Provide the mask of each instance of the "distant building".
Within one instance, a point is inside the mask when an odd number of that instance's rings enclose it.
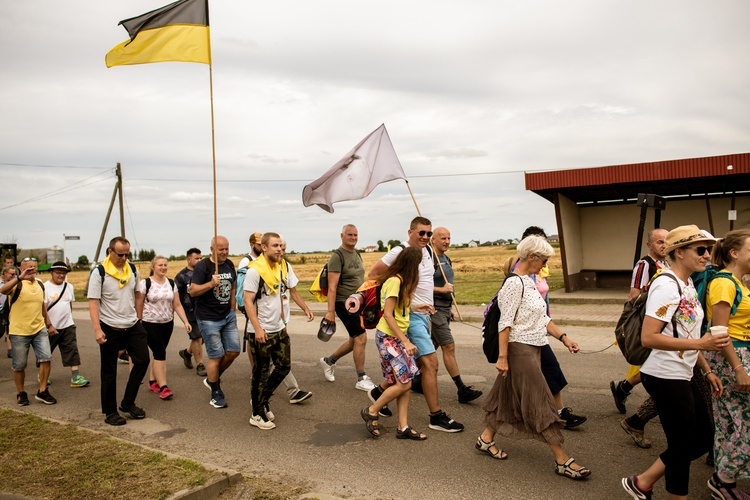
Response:
[[[470,240],[469,244],[468,242],[468,247],[471,248],[475,248],[479,246],[480,244],[480,242],[476,240]]]
[[[547,238],[548,242],[553,243],[559,243],[559,236],[556,234],[552,235],[551,235]]]
[[[369,253],[376,252],[378,248],[377,246],[373,245],[369,245],[364,248],[364,252]]]

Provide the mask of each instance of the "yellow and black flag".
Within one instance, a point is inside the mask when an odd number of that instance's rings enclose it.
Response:
[[[105,57],[106,67],[173,61],[211,64],[211,58],[208,11],[208,0],[179,0],[173,3],[139,16],[124,20],[119,23],[129,32],[130,39],[114,47]]]

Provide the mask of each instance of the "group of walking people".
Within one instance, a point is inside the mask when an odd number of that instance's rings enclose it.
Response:
[[[618,408],[624,412],[624,402],[636,380],[642,382],[660,419],[667,441],[667,448],[644,472],[621,479],[623,488],[633,499],[651,499],[654,484],[664,476],[669,499],[687,498],[691,461],[708,453],[715,470],[707,485],[713,499],[747,499],[750,495],[737,488],[736,479],[750,479],[750,393],[750,353],[750,292],[744,279],[750,272],[750,230],[731,231],[719,240],[692,224],[668,231],[656,230],[649,234],[649,248],[659,248],[655,255],[667,258],[658,262],[659,272],[644,282],[639,278],[634,286],[648,292],[641,336],[643,346],[652,349],[637,375],[610,385]],[[641,447],[645,447],[643,432],[644,418],[622,421],[623,428]],[[644,272],[644,267],[636,266],[634,277]],[[693,278],[698,282],[704,298],[696,288]],[[655,279],[662,274],[671,278]]]
[[[622,479],[623,487],[633,499],[650,499],[654,484],[663,476],[670,498],[687,498],[690,461],[711,451],[716,470],[707,484],[714,499],[750,498],[735,483],[750,477],[750,374],[750,292],[742,278],[750,273],[750,230],[731,231],[719,241],[696,226],[681,226],[671,231],[651,232],[649,238],[660,238],[663,259],[653,266],[674,279],[645,279],[648,292],[641,341],[651,352],[637,374],[611,385],[618,409],[624,412],[624,403],[636,382],[644,383],[667,438],[667,448],[645,472]],[[135,404],[138,388],[150,367],[148,388],[165,401],[175,396],[167,382],[166,353],[177,314],[189,334],[189,345],[179,353],[187,368],[194,358],[216,409],[227,405],[220,378],[240,353],[240,336],[236,323],[237,272],[229,258],[229,241],[220,235],[211,241],[212,256],[202,259],[199,249],[188,250],[188,265],[174,281],[167,277],[167,259],[159,255],[151,262],[149,278],[140,279],[136,267],[127,260],[130,243],[120,236],[111,240],[107,258],[92,271],[88,287],[89,310],[101,356],[101,395],[106,424],[116,425],[127,423],[117,410],[139,420],[146,412]],[[446,228],[436,228],[435,236],[447,234],[447,246],[434,239],[430,220],[419,216],[411,222],[407,242],[394,248],[372,267],[368,277],[379,283],[382,314],[374,333],[382,375],[375,381],[364,372],[365,331],[345,306],[344,295],[357,288],[349,278],[352,269],[360,286],[365,276],[360,256],[337,251],[337,265],[331,256],[333,277],[326,323],[331,324],[339,316],[351,338],[320,362],[327,380],[334,382],[335,361],[352,352],[357,371],[356,388],[367,392],[371,404],[359,411],[369,433],[379,438],[383,433],[380,417],[393,415],[387,404],[397,402],[397,438],[421,441],[428,437],[413,426],[408,411],[411,392],[423,392],[429,411],[429,429],[460,433],[465,427],[448,416],[438,402],[436,349],[441,348],[462,404],[477,399],[482,393],[462,383],[449,326],[452,315],[448,306],[447,327],[438,325],[440,341],[431,331],[439,297],[453,296],[453,275],[445,252],[451,240]],[[534,438],[546,443],[554,456],[554,473],[573,479],[589,478],[592,469],[580,464],[564,450],[562,429],[582,424],[587,419],[562,406],[561,390],[567,383],[550,348],[549,336],[561,342],[573,354],[579,345],[552,322],[546,297],[546,264],[555,252],[542,233],[532,231],[521,240],[498,295],[500,311],[497,377],[482,404],[484,429],[475,442],[476,450],[494,459],[508,459],[497,438]],[[251,425],[266,431],[275,427],[269,400],[281,383],[286,382],[291,403],[305,401],[312,393],[300,390],[291,372],[290,339],[286,331],[290,300],[294,300],[311,321],[314,317],[296,289],[298,279],[284,258],[285,244],[277,233],[255,234],[243,271],[242,294],[253,368]],[[25,359],[31,346],[40,364],[38,400],[54,404],[47,385],[51,355],[49,335],[66,327],[53,325],[41,283],[35,280],[35,261],[22,261],[19,275],[4,267],[0,292],[10,297],[21,287],[19,307],[11,311],[10,334],[19,405],[29,403],[23,390]],[[119,406],[115,395],[118,354],[126,349],[131,365],[124,395]],[[72,366],[72,379],[83,386],[75,342],[59,342],[65,366]],[[718,273],[705,286],[705,310],[691,276],[700,276],[711,262]],[[67,266],[54,264],[52,290],[62,297]],[[356,228],[349,224],[342,229],[342,249],[352,253],[357,240]],[[634,438],[644,439],[642,426],[626,418],[622,427]]]

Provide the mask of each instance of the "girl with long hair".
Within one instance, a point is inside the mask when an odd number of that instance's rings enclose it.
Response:
[[[376,343],[381,361],[381,368],[387,387],[377,400],[360,412],[368,431],[375,437],[381,437],[381,427],[379,423],[379,411],[392,400],[396,400],[398,408],[398,429],[395,437],[401,439],[424,440],[427,436],[411,428],[408,423],[408,408],[412,379],[419,372],[414,357],[417,352],[417,347],[409,341],[405,334],[409,325],[409,309],[412,297],[419,281],[419,266],[422,261],[422,248],[406,247],[396,258],[392,265],[376,278],[377,283],[382,283],[381,294],[381,305],[384,313],[376,328]]]

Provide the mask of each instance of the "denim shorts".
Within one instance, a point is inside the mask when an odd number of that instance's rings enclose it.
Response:
[[[37,361],[42,362],[50,362],[52,358],[48,332],[46,328],[42,328],[40,331],[33,335],[9,335],[12,348],[12,370],[16,372],[24,371],[27,366],[29,347],[33,348]]]
[[[208,357],[211,359],[218,359],[224,356],[225,352],[240,352],[240,340],[237,326],[235,313],[232,311],[227,317],[222,320],[216,321],[198,320],[198,322]]]
[[[432,341],[430,331],[430,315],[422,313],[410,312],[409,320],[410,320],[409,326],[406,334],[408,339],[416,346],[418,350],[415,358],[431,354],[435,352],[435,348]]]

